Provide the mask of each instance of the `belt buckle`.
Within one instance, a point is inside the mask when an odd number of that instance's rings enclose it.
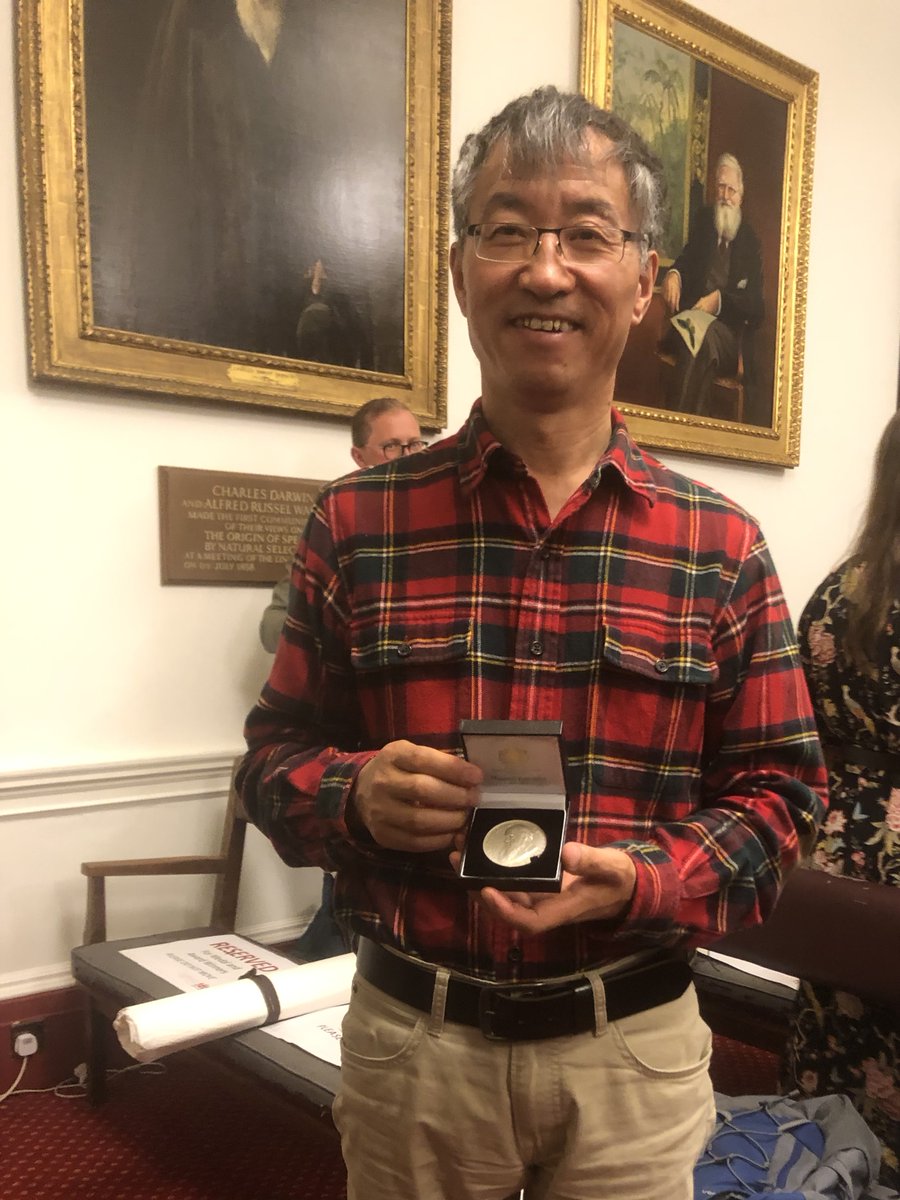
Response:
[[[579,982],[522,984],[507,987],[502,986],[484,987],[479,994],[478,1009],[479,1028],[486,1039],[497,1041],[534,1040],[563,1035],[573,1032],[574,1008],[577,996],[582,992],[591,990],[588,981]]]
[[[514,1039],[508,1034],[495,1032],[494,1020],[498,1015],[496,1004],[497,1000],[509,1000],[515,1003],[515,993],[518,989],[490,986],[481,987],[478,999],[478,1017],[479,1029],[486,1039],[494,1041],[508,1041]]]

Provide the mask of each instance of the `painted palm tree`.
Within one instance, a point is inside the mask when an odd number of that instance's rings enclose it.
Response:
[[[644,81],[660,89],[660,96],[656,100],[658,129],[662,137],[664,125],[676,123],[680,115],[680,95],[683,91],[684,85],[677,65],[669,66],[662,57],[658,55],[654,66],[644,72]]]

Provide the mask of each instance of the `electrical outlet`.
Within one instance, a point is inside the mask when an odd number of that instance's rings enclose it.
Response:
[[[44,1038],[44,1023],[40,1021],[20,1021],[12,1024],[10,1028],[11,1047],[14,1054],[20,1057],[29,1057],[41,1049]]]

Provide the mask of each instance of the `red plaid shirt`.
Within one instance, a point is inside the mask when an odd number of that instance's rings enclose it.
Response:
[[[611,443],[589,478],[551,522],[536,480],[490,433],[477,404],[463,430],[419,454],[341,479],[323,490],[298,549],[285,628],[268,682],[246,725],[249,751],[238,779],[247,810],[288,863],[338,869],[336,909],[358,933],[489,980],[513,980],[563,974],[652,946],[711,942],[718,934],[761,921],[773,907],[783,874],[810,842],[823,813],[825,775],[791,624],[764,540],[754,520],[714,491],[670,471],[635,446],[615,412]],[[460,754],[459,722],[462,717],[563,720],[570,803],[569,839],[623,848],[635,861],[638,885],[627,914],[618,920],[570,925],[538,937],[522,935],[490,916],[457,880],[445,856],[385,851],[347,818],[349,792],[362,765],[385,743],[400,737]]]

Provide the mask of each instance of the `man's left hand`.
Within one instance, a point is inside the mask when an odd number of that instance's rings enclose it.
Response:
[[[525,933],[538,934],[562,925],[592,920],[611,920],[621,915],[630,903],[636,880],[635,866],[631,857],[619,849],[592,847],[571,841],[562,848],[563,879],[560,893],[533,893],[505,892],[492,888],[483,889],[480,894],[482,902],[497,917]]]

